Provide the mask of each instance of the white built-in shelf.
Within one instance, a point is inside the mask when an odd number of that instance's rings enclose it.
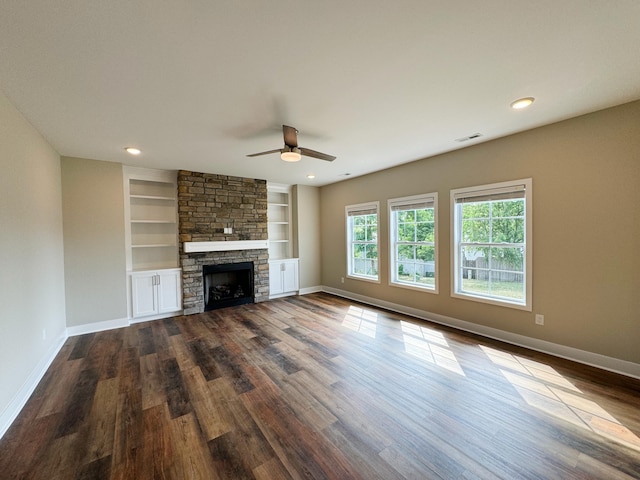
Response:
[[[130,167],[126,167],[125,174],[125,195],[127,215],[127,270],[134,271],[178,267],[177,177],[175,172]]]
[[[143,220],[137,219],[133,220],[132,218],[131,223],[144,224],[175,224],[176,222],[172,220]]]
[[[268,229],[269,247],[269,257],[271,260],[276,259],[283,259],[291,257],[291,230],[290,187],[285,185],[268,185],[267,202]]]
[[[175,201],[176,197],[170,196],[166,196],[144,195],[130,195],[131,200],[132,199],[149,199],[153,200],[170,201]]]
[[[174,243],[171,244],[152,244],[136,245],[132,245],[131,248],[160,248],[171,247],[175,247],[178,245]]]

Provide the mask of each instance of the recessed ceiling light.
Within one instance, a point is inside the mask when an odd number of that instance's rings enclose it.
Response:
[[[455,139],[455,141],[460,143],[475,139],[480,137],[483,135],[480,133],[475,133],[473,134],[468,136]]]
[[[141,154],[141,150],[137,148],[133,147],[126,147],[125,150],[128,153],[132,155],[137,155]]]
[[[511,103],[511,108],[516,109],[521,109],[525,108],[529,106],[535,101],[535,97],[525,97],[517,100]]]
[[[313,179],[315,178],[315,174],[308,174],[307,177],[309,179]]]

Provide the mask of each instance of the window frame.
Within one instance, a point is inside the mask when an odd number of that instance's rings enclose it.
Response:
[[[404,288],[434,294],[439,294],[439,276],[438,271],[439,267],[438,252],[438,196],[437,192],[428,193],[391,199],[388,200],[389,236],[389,286]],[[424,245],[433,246],[434,250],[434,286],[422,285],[415,282],[404,282],[397,279],[397,257],[398,233],[397,212],[393,207],[400,207],[418,203],[433,203],[434,242],[407,242],[406,245]]]
[[[363,203],[345,206],[346,245],[347,267],[346,277],[348,278],[376,283],[380,284],[380,214],[379,201]],[[375,210],[376,220],[376,237],[375,242],[356,242],[371,245],[375,245],[377,254],[376,260],[377,264],[377,272],[375,276],[371,275],[359,274],[353,272],[353,262],[354,258],[353,253],[353,244],[356,243],[352,240],[353,230],[351,220],[355,215],[350,212],[366,211],[369,210]]]
[[[450,191],[451,239],[451,297],[517,309],[528,311],[532,311],[533,245],[532,225],[533,221],[532,210],[533,201],[532,182],[531,178],[522,179],[497,183],[454,189]],[[514,192],[522,190],[524,186],[524,251],[523,278],[525,299],[521,302],[515,300],[461,291],[460,259],[461,253],[461,227],[462,217],[458,210],[463,203],[455,201],[462,196],[466,198],[487,196],[489,194]],[[487,241],[486,245],[496,246],[500,247],[508,244]]]

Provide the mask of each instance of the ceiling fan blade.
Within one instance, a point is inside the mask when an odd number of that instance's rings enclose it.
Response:
[[[327,161],[332,161],[336,159],[336,157],[334,156],[323,153],[309,149],[300,147],[301,154],[306,156],[315,158]]]
[[[274,150],[266,151],[258,153],[250,154],[246,156],[248,157],[253,157],[270,154],[283,151],[280,149],[276,149]]]
[[[292,147],[298,147],[297,135],[298,131],[293,127],[283,125],[283,132],[285,145]]]

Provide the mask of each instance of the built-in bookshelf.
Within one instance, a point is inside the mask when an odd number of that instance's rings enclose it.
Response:
[[[270,260],[277,259],[291,258],[291,223],[290,194],[288,186],[276,185],[268,185],[268,195],[267,199],[268,207],[268,226],[269,256]]]
[[[292,212],[290,186],[284,185],[268,184],[267,202],[268,206],[268,214],[269,276],[270,298],[276,298],[282,296],[295,295],[299,289],[298,271],[299,267],[297,258],[292,258],[293,247],[292,242]]]
[[[126,167],[125,172],[125,198],[127,206],[127,270],[132,271],[138,271],[178,267],[177,198],[176,172]]]

